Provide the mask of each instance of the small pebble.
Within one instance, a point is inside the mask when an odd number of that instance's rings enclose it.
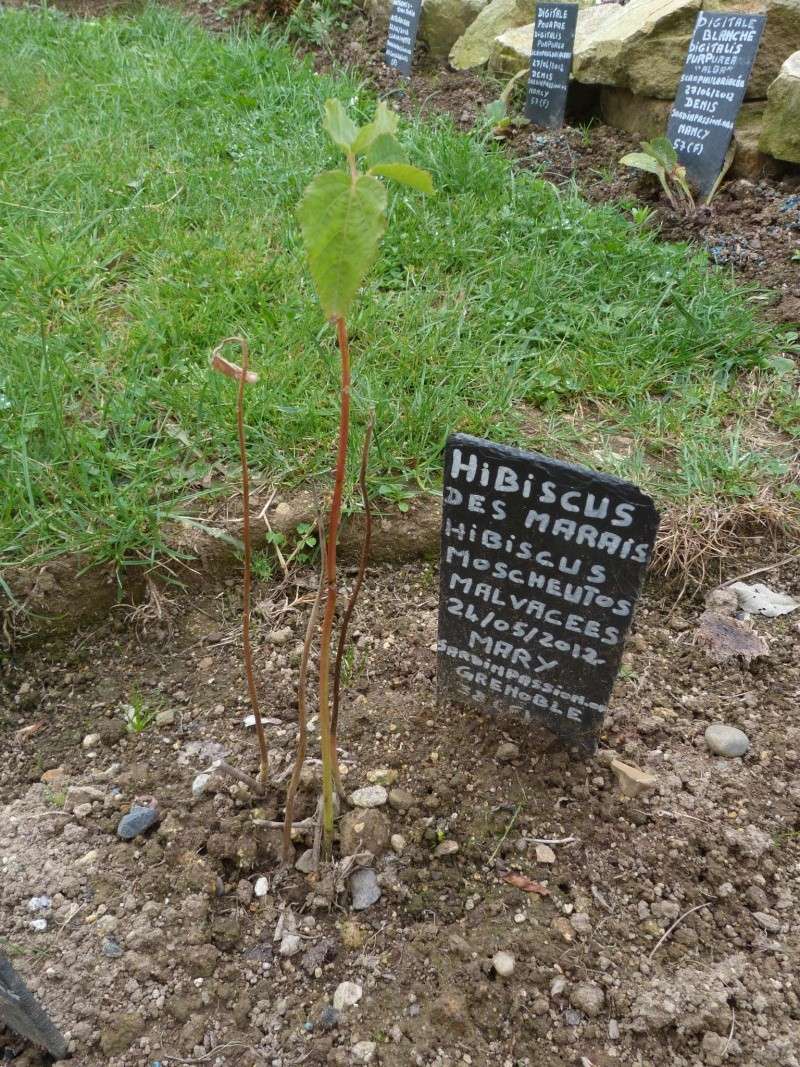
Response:
[[[518,746],[512,742],[501,742],[495,753],[495,758],[502,763],[507,763],[515,761],[519,757],[520,751]]]
[[[350,886],[353,909],[357,911],[364,910],[378,901],[381,896],[381,890],[378,884],[375,871],[370,868],[363,868],[355,871],[350,880]]]
[[[111,958],[120,958],[123,954],[123,950],[120,945],[111,939],[109,937],[103,941],[102,947],[102,951],[105,956]]]
[[[50,908],[52,903],[51,898],[45,895],[41,896],[35,896],[30,899],[27,906],[29,911],[45,910]]]
[[[309,874],[313,872],[316,868],[313,849],[306,849],[295,863],[295,868],[302,873]]]
[[[349,981],[343,981],[337,988],[334,993],[333,1000],[333,1009],[338,1013],[349,1007],[352,1007],[360,1001],[363,995],[363,990],[361,986],[356,983]]]
[[[495,972],[501,977],[505,978],[509,977],[513,974],[515,967],[515,958],[511,953],[501,950],[494,955],[492,961],[492,965]]]
[[[167,710],[161,711],[156,714],[155,721],[157,726],[166,726],[173,725],[176,717],[174,710],[169,709]]]
[[[192,794],[196,797],[203,795],[209,782],[210,782],[213,777],[211,773],[201,772],[193,780],[191,788]]]
[[[406,846],[406,841],[402,834],[396,833],[391,836],[390,841],[391,846],[394,852],[399,855],[402,854]]]
[[[537,862],[544,864],[554,864],[556,861],[556,855],[552,848],[545,844],[538,844],[536,847],[536,856]]]
[[[596,1017],[601,1011],[605,1002],[605,995],[603,989],[594,983],[581,983],[574,988],[569,997],[571,1005],[588,1017]]]
[[[85,736],[82,742],[82,747],[87,750],[95,748],[99,745],[101,740],[100,735],[96,733],[92,733]]]
[[[128,813],[122,817],[117,827],[117,835],[124,840],[130,840],[144,833],[159,821],[159,813],[155,807],[134,805]]]
[[[459,846],[457,842],[453,840],[445,840],[438,845],[434,851],[434,855],[438,858],[445,857],[457,853],[459,850]]]
[[[323,1030],[329,1030],[338,1026],[341,1015],[340,1011],[332,1006],[326,1005],[321,1012],[318,1021],[318,1026]]]
[[[773,934],[777,934],[781,928],[781,924],[779,920],[773,916],[765,912],[754,912],[753,917],[760,926],[768,933]]]
[[[709,726],[705,732],[705,740],[708,747],[714,754],[731,758],[744,756],[750,750],[750,741],[746,734],[737,728],[722,724],[716,723]]]
[[[266,897],[269,887],[269,883],[267,877],[261,876],[255,881],[254,892],[256,897],[261,898]]]
[[[37,932],[44,932],[47,928],[47,920],[42,918],[30,921],[28,924],[31,929]]]

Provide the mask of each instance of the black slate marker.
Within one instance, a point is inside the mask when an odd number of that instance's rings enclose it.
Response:
[[[406,76],[411,76],[413,56],[422,7],[422,0],[394,0],[391,11],[389,23],[387,41],[384,55],[385,61],[389,66]]]
[[[535,10],[535,23],[525,110],[525,116],[537,125],[555,128],[563,125],[570,77],[578,10],[579,5],[575,3],[537,3]]]
[[[529,722],[534,720],[592,752],[596,746],[596,736],[618,671],[627,632],[660,521],[652,500],[634,485],[611,476],[458,433],[448,439],[445,456],[438,650],[438,701],[473,704],[486,711],[508,710]]]
[[[666,133],[690,179],[704,196],[710,192],[722,168],[767,16],[754,14],[723,14],[701,11],[698,16]]]

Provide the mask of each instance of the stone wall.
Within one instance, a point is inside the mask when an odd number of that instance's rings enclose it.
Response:
[[[794,163],[800,162],[800,0],[632,0],[624,6],[614,3],[595,4],[582,0],[576,31],[573,78],[596,91],[598,112],[608,124],[648,138],[664,132],[699,10],[766,12],[767,20],[735,135],[737,159],[733,167],[754,177],[771,167],[770,157]],[[419,39],[434,58],[448,59],[453,69],[466,70],[486,65],[495,73],[509,77],[528,66],[534,27],[529,17],[534,0],[423,0]],[[381,26],[387,23],[392,0],[365,0],[368,12]]]

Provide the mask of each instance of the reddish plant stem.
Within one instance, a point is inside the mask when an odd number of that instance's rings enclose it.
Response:
[[[251,704],[256,723],[256,730],[260,753],[260,765],[258,781],[263,791],[266,786],[269,770],[269,753],[255,684],[250,636],[250,611],[252,572],[252,549],[250,523],[249,477],[244,424],[244,388],[248,379],[249,347],[245,337],[227,339],[238,343],[242,354],[242,373],[238,376],[237,427],[242,468],[243,518],[242,536],[244,547],[243,600],[243,623],[242,630],[245,671]]]
[[[333,772],[330,709],[330,661],[331,641],[337,595],[337,545],[341,513],[349,428],[350,390],[350,354],[345,320],[340,316],[335,322],[341,359],[341,394],[338,449],[326,547],[326,598],[321,633],[319,679],[319,697],[323,777],[323,842],[326,856],[330,854],[333,835]]]
[[[359,485],[364,508],[365,524],[357,576],[343,617],[339,633],[333,679],[331,730],[331,753],[334,781],[335,786],[340,797],[344,796],[339,770],[337,743],[341,680],[341,673],[349,626],[363,583],[370,550],[372,529],[372,518],[367,483],[368,460],[374,425],[374,410],[372,410],[367,424],[362,451],[359,479]]]
[[[294,803],[307,750],[307,691],[308,667],[313,639],[317,624],[324,587],[325,573],[325,533],[321,515],[318,519],[318,526],[320,550],[320,578],[316,596],[309,615],[299,670],[298,695],[298,738],[295,762],[291,780],[287,790],[283,836],[283,861],[288,862],[291,849],[291,838],[294,810]]]

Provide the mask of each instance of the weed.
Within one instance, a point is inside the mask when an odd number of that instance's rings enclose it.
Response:
[[[58,791],[53,790],[47,786],[45,786],[44,793],[44,799],[46,803],[55,808],[59,809],[63,809],[66,799],[66,792]]]
[[[131,694],[128,703],[122,706],[123,717],[128,731],[137,734],[144,732],[152,725],[158,712],[158,708],[147,703],[145,697],[135,689]]]
[[[640,230],[644,229],[650,225],[655,215],[655,210],[647,205],[636,205],[630,209],[631,218],[635,226]]]
[[[687,212],[695,209],[694,199],[686,178],[686,168],[678,162],[677,152],[667,137],[663,136],[649,141],[640,142],[642,151],[628,154],[622,157],[621,164],[653,174],[657,177],[673,210],[678,210],[679,204]]]

